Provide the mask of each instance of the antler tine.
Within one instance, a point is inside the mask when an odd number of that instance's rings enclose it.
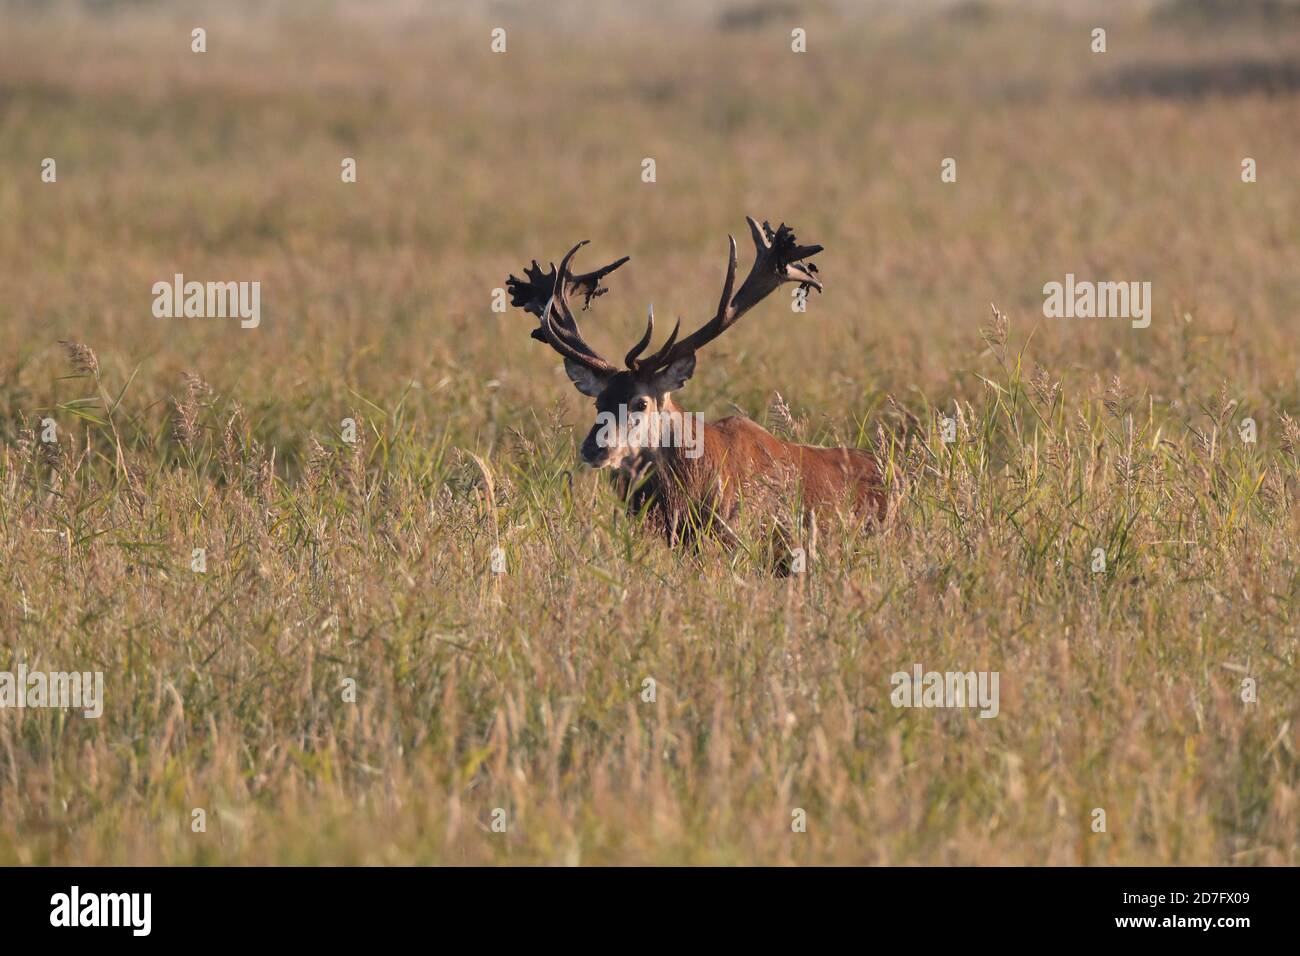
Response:
[[[734,289],[736,271],[738,260],[735,238],[728,234],[729,246],[729,257],[727,273],[717,312],[713,321],[715,323],[724,323],[723,329],[739,316],[733,316],[729,320],[726,318]]]
[[[729,235],[729,255],[727,272],[717,312],[714,317],[698,330],[679,342],[675,341],[681,324],[679,320],[672,334],[661,349],[641,364],[642,368],[657,369],[666,367],[678,358],[697,349],[722,333],[739,315],[729,316],[729,305],[734,287],[737,262],[737,252],[734,237]]]
[[[539,318],[548,301],[554,285],[555,267],[551,262],[549,272],[543,272],[535,258],[530,266],[523,270],[523,279],[512,275],[508,276],[506,285],[511,297],[511,304]],[[583,295],[583,309],[590,307],[591,301],[609,291],[600,284],[604,278],[630,260],[630,256],[625,256],[601,268],[579,275],[567,275],[565,289],[566,296]],[[540,327],[534,337],[542,339]]]
[[[697,350],[723,333],[751,308],[785,282],[797,282],[802,288],[823,288],[816,277],[816,267],[811,263],[804,264],[800,261],[823,250],[821,245],[798,246],[792,230],[783,223],[776,231],[766,221],[760,226],[752,217],[746,216],[755,246],[755,260],[745,281],[733,295],[737,262],[735,237],[729,236],[729,265],[721,299],[715,316],[686,338],[674,344],[671,340],[652,357],[639,363],[641,370],[658,370]]]
[[[565,326],[581,337],[576,321],[568,304],[566,292],[567,279],[569,275],[568,266],[579,249],[588,244],[590,240],[582,240],[568,251],[562,260],[558,271],[552,297],[552,304],[559,304],[560,314]]]
[[[653,303],[648,308],[646,329],[642,337],[625,356],[625,364],[629,370],[636,370],[638,366],[637,359],[649,344],[653,335],[654,320]]]
[[[555,323],[555,304],[557,296],[564,302],[562,290],[564,271],[563,266],[556,276],[555,285],[543,311],[541,328],[548,344],[565,358],[576,362],[599,374],[612,374],[617,370],[584,342],[574,326],[574,338],[572,342]],[[566,265],[576,248],[564,260]]]
[[[658,369],[667,364],[664,359],[672,350],[680,332],[681,322],[680,317],[676,322],[674,328],[662,347],[652,355],[638,363],[637,369]]]
[[[575,276],[570,271],[570,265],[579,249],[589,242],[584,239],[571,248],[562,259],[559,269],[551,262],[549,272],[543,272],[536,259],[523,270],[524,278],[509,275],[506,283],[513,305],[539,318],[538,326],[532,330],[531,337],[549,345],[566,358],[603,374],[615,373],[617,369],[585,341],[568,301],[568,295],[575,293],[585,296],[584,307],[607,290],[600,285],[603,278],[630,260],[628,255],[591,272]]]
[[[817,270],[814,264],[803,264],[802,260],[823,251],[822,245],[799,245],[790,227],[783,223],[774,231],[766,220],[761,227],[752,217],[746,216],[755,246],[755,260],[749,274],[732,301],[731,309],[735,314],[733,320],[743,314],[772,292],[784,281],[794,281],[804,288],[815,288],[819,293],[823,286],[816,277]]]
[[[578,250],[590,240],[582,240],[569,250],[556,273],[551,295],[543,312],[542,326],[548,342],[566,357],[580,362],[597,371],[606,372],[615,371],[614,367],[586,342],[567,301],[566,288],[571,282],[569,265]]]
[[[626,255],[608,265],[584,274],[569,277],[567,292],[571,294],[576,292],[584,295],[583,311],[589,307],[592,299],[604,294],[608,290],[600,286],[600,282],[605,276],[614,271],[630,260],[630,256]]]

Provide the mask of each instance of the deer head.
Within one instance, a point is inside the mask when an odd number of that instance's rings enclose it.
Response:
[[[567,297],[576,293],[584,295],[584,308],[605,291],[600,280],[629,260],[627,256],[595,272],[574,276],[568,270],[574,256],[587,241],[580,242],[565,255],[558,269],[543,273],[535,260],[523,280],[511,275],[506,282],[514,305],[540,318],[531,336],[549,345],[563,357],[566,374],[581,393],[596,400],[597,419],[580,448],[583,461],[595,468],[612,467],[634,472],[642,456],[665,446],[664,426],[670,412],[678,411],[670,398],[695,372],[697,351],[729,329],[743,314],[787,281],[820,291],[816,265],[800,261],[823,250],[820,245],[799,246],[791,229],[783,224],[775,230],[746,216],[755,246],[755,259],[747,278],[733,294],[737,263],[735,239],[729,236],[729,260],[721,298],[715,316],[694,332],[679,340],[680,319],[660,349],[643,357],[653,338],[654,318],[651,307],[644,334],[624,358],[625,369],[618,369],[585,342]]]

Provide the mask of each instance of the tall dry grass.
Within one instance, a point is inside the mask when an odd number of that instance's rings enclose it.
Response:
[[[0,711],[0,862],[119,863],[1300,863],[1298,807],[1296,308],[1299,304],[1295,95],[1282,89],[1172,96],[1142,86],[1142,71],[1295,57],[1288,30],[1128,17],[1111,25],[1111,54],[1091,56],[1079,23],[1047,13],[858,17],[829,5],[809,13],[810,54],[793,56],[780,18],[750,28],[603,19],[585,31],[518,13],[505,57],[488,53],[484,24],[439,13],[305,15],[292,5],[246,19],[209,10],[209,54],[188,52],[189,15],[148,7],[94,16],[5,13],[0,66],[0,666],[105,671],[107,708],[98,722],[60,711]],[[627,519],[601,481],[576,467],[574,434],[591,416],[522,317],[491,312],[492,292],[509,272],[590,236],[593,257],[633,254],[585,326],[613,354],[632,343],[643,307],[702,319],[718,293],[726,239],[746,213],[786,220],[828,249],[818,260],[828,289],[804,317],[767,303],[710,350],[680,400],[713,416],[740,408],[772,427],[877,449],[900,465],[899,512],[882,534],[827,546],[806,576],[775,580],[743,551],[673,554]],[[1041,286],[1066,274],[1153,282],[1153,325],[1041,318]],[[242,331],[235,320],[153,319],[150,286],[173,276],[262,281],[263,326]],[[889,674],[912,667],[1001,672],[1000,716],[892,708]],[[958,441],[938,441],[939,413],[958,418]],[[339,183],[340,157],[358,157],[359,183]],[[58,184],[38,182],[42,157],[58,158]],[[1241,157],[1258,159],[1260,182],[1240,183]],[[938,182],[944,156],[958,159],[958,183]],[[60,425],[57,446],[38,440],[45,417]],[[644,156],[657,159],[658,183],[639,181]],[[360,442],[339,439],[345,417],[360,422]],[[1258,422],[1258,443],[1239,440],[1242,418]],[[791,833],[792,809],[808,811],[808,832]],[[489,572],[492,548],[505,551],[507,574]],[[1258,682],[1258,703],[1241,702],[1244,677]],[[207,573],[190,571],[192,549],[206,549]],[[207,810],[207,833],[191,832],[193,809]]]

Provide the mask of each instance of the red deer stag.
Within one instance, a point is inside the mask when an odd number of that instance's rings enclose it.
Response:
[[[513,305],[539,317],[531,336],[546,343],[563,357],[566,373],[580,392],[595,399],[598,419],[581,446],[581,457],[590,467],[616,469],[633,510],[645,508],[658,516],[670,543],[711,528],[733,538],[730,523],[746,500],[764,500],[767,507],[798,503],[801,513],[838,510],[859,517],[883,518],[885,499],[876,458],[860,449],[815,447],[783,441],[742,415],[706,424],[681,409],[671,397],[694,373],[697,351],[729,329],[738,319],[785,282],[822,291],[815,265],[800,261],[823,250],[820,245],[800,246],[786,224],[776,229],[747,217],[756,249],[751,272],[733,296],[737,263],[735,238],[730,237],[729,263],[717,313],[695,332],[679,340],[680,320],[661,349],[642,357],[653,336],[653,309],[649,313],[645,333],[625,358],[626,369],[620,371],[585,342],[567,298],[582,294],[584,308],[605,291],[600,280],[628,261],[628,256],[588,274],[574,275],[568,271],[572,259],[585,240],[569,251],[558,268],[543,272],[535,259],[522,280],[511,275],[507,282]]]

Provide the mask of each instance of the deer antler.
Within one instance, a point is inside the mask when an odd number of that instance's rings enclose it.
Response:
[[[783,223],[775,231],[766,220],[761,228],[752,217],[746,216],[755,246],[755,260],[748,275],[733,297],[737,260],[735,239],[729,236],[730,249],[728,267],[722,295],[715,316],[686,338],[677,341],[680,322],[663,346],[644,361],[636,358],[648,342],[652,327],[652,315],[643,343],[628,356],[628,368],[647,373],[662,370],[681,358],[696,351],[723,333],[743,315],[785,282],[797,282],[802,289],[814,288],[820,292],[822,288],[815,264],[800,261],[823,250],[821,245],[799,245],[791,229]]]
[[[653,307],[649,311],[644,336],[624,357],[628,370],[651,374],[694,352],[722,334],[742,316],[785,282],[796,282],[804,289],[822,289],[815,265],[801,261],[823,250],[821,245],[799,245],[791,229],[783,223],[774,231],[766,220],[761,226],[751,217],[746,217],[755,246],[755,260],[747,277],[733,296],[737,261],[735,238],[729,236],[729,262],[721,298],[714,318],[679,342],[680,319],[661,349],[645,359],[639,358],[652,340],[654,326]],[[575,292],[584,295],[584,311],[593,299],[607,292],[600,280],[630,260],[627,255],[598,270],[574,277],[567,268],[578,250],[588,241],[583,239],[566,254],[559,267],[543,272],[535,259],[525,271],[525,279],[509,276],[507,282],[513,305],[539,317],[539,323],[530,336],[551,346],[561,355],[600,374],[613,374],[617,369],[586,343],[568,302],[568,295]]]
[[[567,293],[576,290],[585,296],[584,308],[596,297],[608,291],[599,284],[602,278],[629,260],[626,256],[602,268],[580,276],[572,276],[568,267],[576,252],[589,241],[583,240],[573,247],[564,257],[557,272],[553,264],[548,272],[542,272],[535,259],[531,269],[525,268],[526,281],[511,275],[506,282],[512,296],[512,304],[539,317],[539,326],[530,333],[532,337],[548,344],[567,359],[577,362],[600,374],[613,374],[617,369],[586,343],[568,302]]]
[[[545,273],[534,258],[530,267],[524,268],[525,278],[521,279],[511,274],[507,280],[507,288],[512,297],[511,304],[539,317],[554,288],[556,273],[554,263]],[[625,256],[595,271],[576,276],[569,275],[566,280],[566,295],[583,294],[583,311],[589,308],[592,300],[606,293],[608,289],[600,284],[603,278],[630,260],[630,256]]]

